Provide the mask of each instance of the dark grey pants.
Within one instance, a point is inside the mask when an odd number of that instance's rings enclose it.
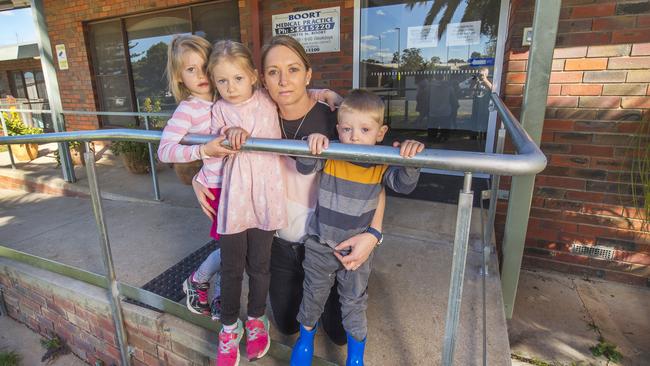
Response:
[[[334,256],[332,248],[325,244],[321,244],[315,237],[309,237],[305,243],[305,258],[303,265],[305,276],[303,287],[303,298],[297,320],[305,326],[315,326],[323,311],[326,302],[335,279],[338,283],[338,291],[340,299],[343,325],[346,331],[356,339],[360,341],[366,338],[367,332],[367,320],[366,316],[368,279],[371,271],[372,254],[364,264],[354,271],[347,271],[338,259]]]

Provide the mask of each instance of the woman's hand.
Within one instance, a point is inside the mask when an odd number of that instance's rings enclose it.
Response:
[[[313,133],[308,136],[308,143],[310,150],[312,154],[317,155],[321,154],[323,150],[327,149],[329,145],[329,139],[324,135],[317,133]]]
[[[239,127],[230,127],[225,133],[226,137],[230,143],[233,150],[239,150],[246,141],[250,134],[245,130]]]
[[[340,243],[335,249],[334,254],[347,270],[356,270],[364,263],[365,263],[374,249],[377,243],[377,238],[372,234],[364,232],[356,235]],[[337,252],[343,250],[350,250],[349,255],[343,256]]]
[[[330,106],[331,111],[335,111],[338,106],[340,106],[343,101],[343,99],[340,95],[333,91],[326,89],[322,94],[322,101],[323,101],[328,104],[329,108]]]
[[[418,141],[412,140],[406,140],[401,143],[397,141],[393,143],[393,147],[400,147],[400,156],[407,158],[411,158],[424,150],[425,146],[424,144]]]
[[[203,212],[211,219],[213,219],[216,217],[216,213],[214,209],[210,204],[208,200],[214,200],[214,195],[210,192],[208,188],[204,186],[196,180],[196,175],[192,180],[192,187]]]
[[[202,149],[204,154],[208,157],[222,157],[236,153],[236,151],[230,149],[220,144],[226,139],[226,135],[220,135],[215,138],[209,142],[203,145]]]

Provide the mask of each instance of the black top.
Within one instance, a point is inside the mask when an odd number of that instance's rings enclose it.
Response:
[[[338,135],[336,129],[337,119],[337,115],[336,111],[332,112],[327,104],[317,102],[307,113],[307,115],[295,120],[287,120],[280,118],[280,122],[283,139],[291,139],[302,140],[307,138],[311,133],[319,133],[325,135],[331,140],[338,139]]]

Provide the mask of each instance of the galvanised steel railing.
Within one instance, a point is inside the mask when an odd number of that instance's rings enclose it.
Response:
[[[386,146],[364,146],[333,143],[319,157],[361,162],[400,165],[459,171],[464,173],[463,187],[459,194],[444,339],[442,365],[452,365],[460,312],[474,193],[471,189],[472,173],[489,173],[492,178],[487,230],[483,231],[483,275],[487,275],[487,262],[493,230],[499,176],[535,175],[546,167],[546,158],[496,94],[492,94],[492,101],[503,123],[498,134],[496,153],[489,153],[428,149],[410,159],[401,158],[399,149]],[[161,132],[126,129],[107,130],[80,131],[4,137],[0,137],[0,144],[16,144],[85,141],[87,149],[85,154],[86,166],[94,213],[99,232],[103,258],[108,276],[104,276],[15,250],[0,246],[0,256],[23,262],[102,287],[109,291],[114,322],[116,326],[123,364],[130,365],[128,349],[120,302],[121,296],[133,299],[208,329],[216,330],[216,324],[186,311],[184,306],[145,290],[116,281],[112,260],[111,249],[102,209],[100,191],[97,181],[93,152],[89,148],[89,142],[99,140],[134,141],[152,144],[160,140]],[[313,157],[305,141],[265,139],[250,139],[241,147],[245,151],[270,152],[288,155]],[[164,114],[70,111],[63,114],[116,115],[141,116],[147,118],[155,116],[164,118]],[[208,143],[214,136],[200,135],[186,135],[182,142],[186,145]],[[271,355],[284,360],[289,348],[273,341]],[[502,154],[506,129],[516,150],[514,155]],[[483,328],[484,365],[487,361],[485,318]],[[316,359],[314,364],[328,364],[326,360]],[[30,111],[43,114],[49,111]],[[485,317],[485,296],[483,313]]]

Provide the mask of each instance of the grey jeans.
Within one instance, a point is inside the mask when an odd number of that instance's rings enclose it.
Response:
[[[372,254],[364,264],[354,271],[347,271],[333,253],[333,249],[326,244],[322,244],[314,237],[309,237],[305,243],[305,257],[303,264],[305,275],[303,286],[303,298],[297,320],[302,324],[308,326],[315,326],[323,311],[326,302],[335,279],[338,281],[338,289],[341,305],[343,328],[358,341],[365,339],[367,334],[367,320],[366,316],[367,304],[367,291],[368,281],[371,270]]]

